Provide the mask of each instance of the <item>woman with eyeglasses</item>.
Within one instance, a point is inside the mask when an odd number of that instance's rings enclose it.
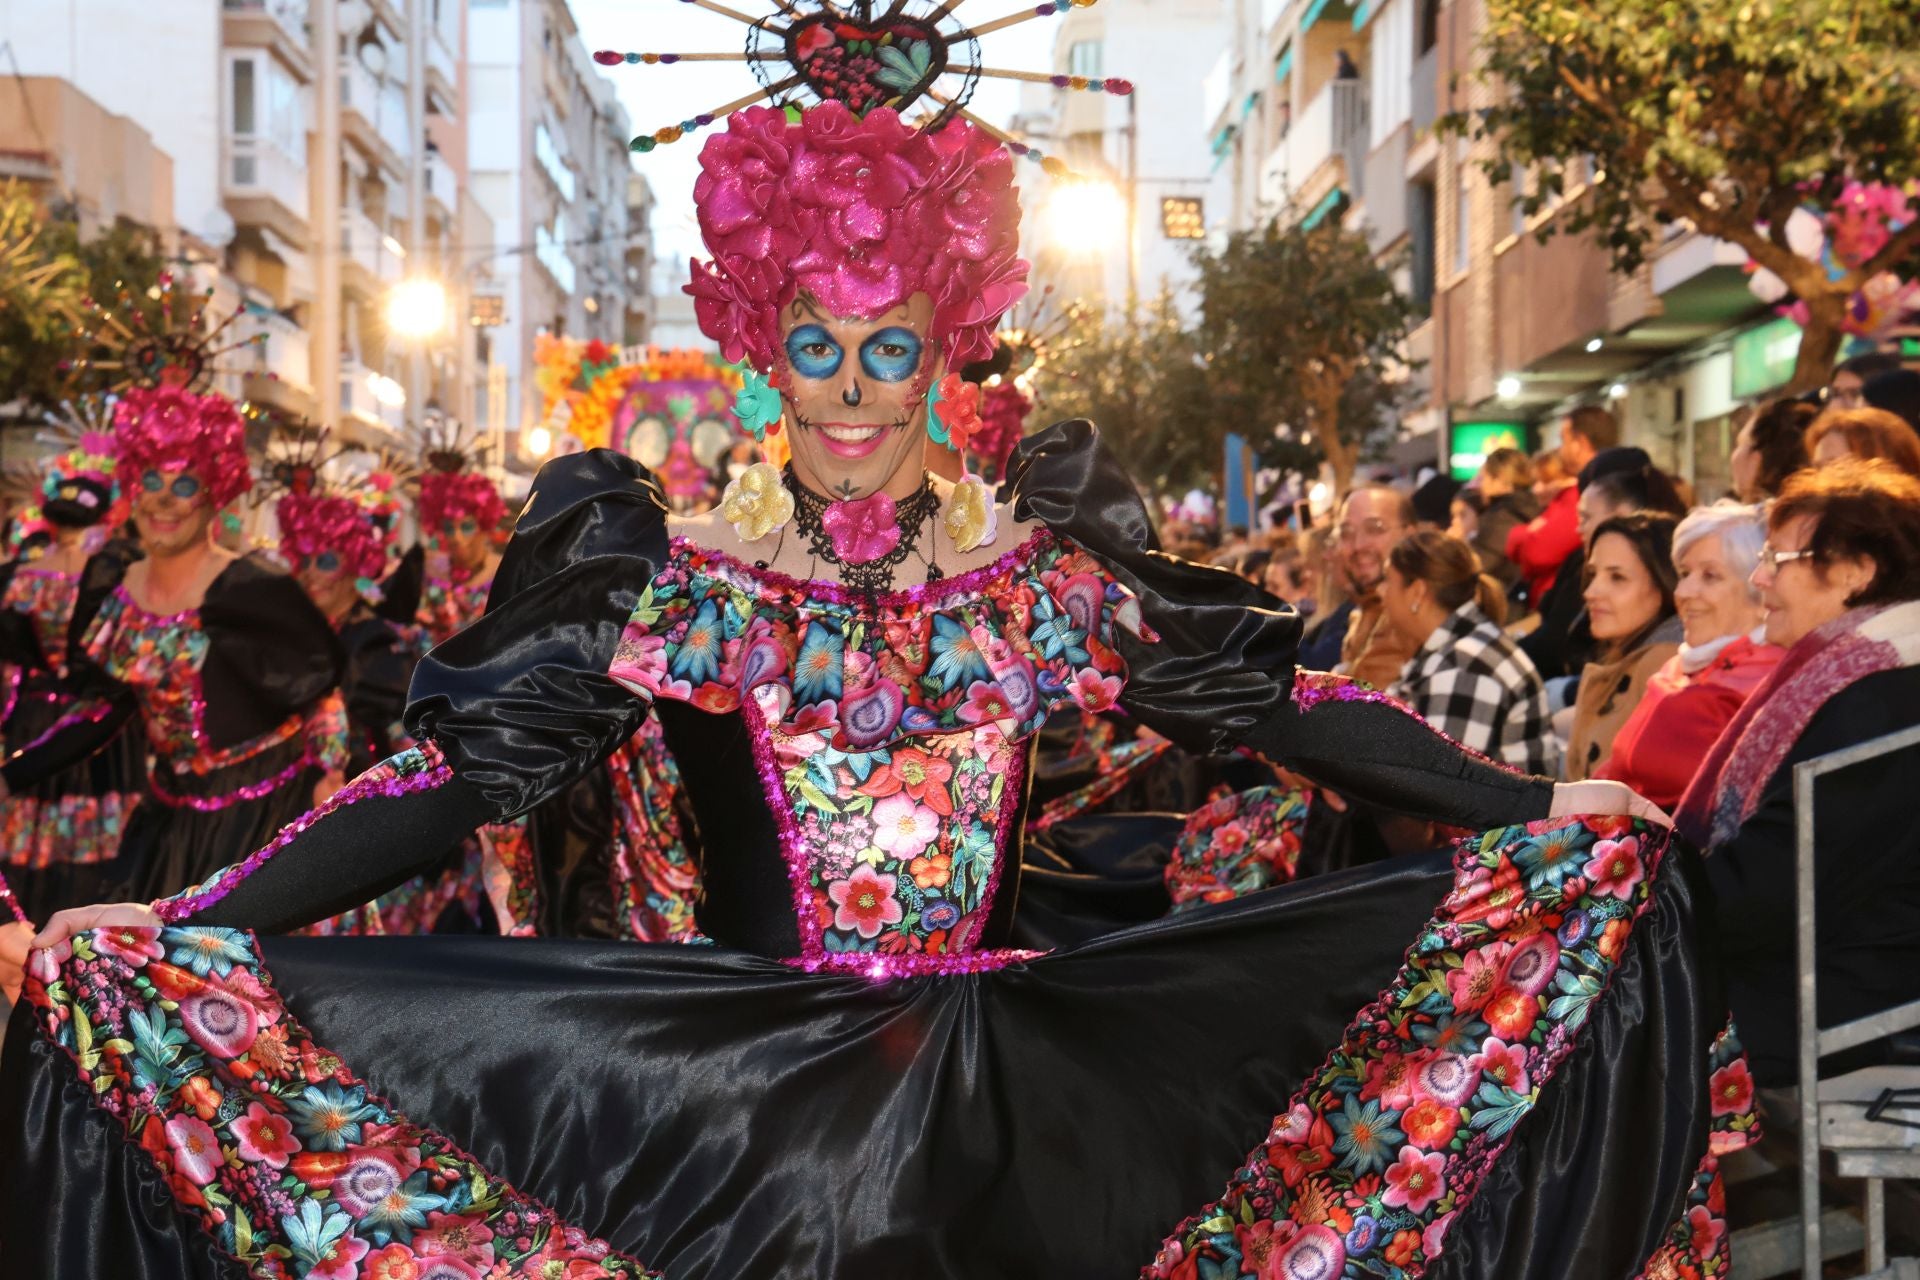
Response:
[[[1761,1085],[1791,1085],[1796,1079],[1795,942],[1796,821],[1795,766],[1920,725],[1920,480],[1881,460],[1842,460],[1789,477],[1767,517],[1767,540],[1752,576],[1764,613],[1765,639],[1787,653],[1719,736],[1676,811],[1679,828],[1703,849],[1716,903],[1717,937],[1729,983],[1729,1002]],[[1819,778],[1813,791],[1819,1026],[1827,1027],[1920,998],[1920,749],[1910,745]]]
[[[6,755],[22,750],[48,732],[73,705],[66,685],[68,636],[83,567],[111,536],[116,495],[111,438],[87,431],[76,437],[71,447],[48,461],[39,496],[39,536],[0,570],[0,661],[8,665],[0,701]],[[109,748],[0,802],[0,868],[27,914],[44,919],[57,909],[99,899],[113,887],[103,870],[119,846],[124,824],[139,799],[145,763],[143,750],[134,735],[120,735]]]
[[[343,785],[348,762],[344,711],[338,695],[339,651],[332,629],[290,575],[256,557],[236,557],[214,546],[213,532],[223,510],[252,487],[241,417],[228,399],[173,388],[130,390],[115,409],[116,478],[127,496],[141,554],[135,558],[110,549],[90,559],[81,574],[65,652],[73,704],[63,718],[0,765],[0,790],[16,794],[92,757],[123,734],[142,734],[150,763],[145,793],[125,827],[116,856],[101,868],[115,896],[146,900],[190,886],[252,848]]]

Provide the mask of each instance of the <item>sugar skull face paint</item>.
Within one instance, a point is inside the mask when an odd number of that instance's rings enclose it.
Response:
[[[216,512],[199,477],[192,472],[149,469],[143,472],[132,505],[132,515],[143,546],[150,555],[175,555],[206,541]]]
[[[918,483],[928,390],[945,365],[925,338],[934,308],[924,293],[880,316],[867,319],[831,316],[810,294],[802,293],[782,314],[786,368],[783,389],[796,477],[811,489],[838,499],[857,499],[897,487],[900,497]]]

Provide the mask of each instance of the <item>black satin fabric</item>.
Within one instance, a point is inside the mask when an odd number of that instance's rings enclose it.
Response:
[[[572,1221],[679,1280],[889,1276],[1090,1279],[1133,1275],[1183,1217],[1213,1199],[1358,1010],[1392,977],[1404,945],[1452,883],[1447,859],[1432,856],[1296,885],[1113,935],[1071,952],[979,977],[871,983],[859,978],[798,973],[767,959],[715,948],[459,939],[265,940],[266,961],[295,1014],[375,1088]],[[1479,1196],[1453,1225],[1435,1275],[1457,1280],[1544,1276],[1628,1280],[1677,1216],[1706,1135],[1704,1064],[1720,1006],[1702,1001],[1689,871],[1670,864],[1608,994]],[[110,1128],[20,1014],[0,1062],[0,1114],[10,1118],[0,1161],[0,1273],[23,1280],[235,1276],[162,1201],[143,1155]]]
[[[413,737],[436,740],[462,778],[481,790],[499,818],[519,814],[559,792],[605,758],[639,728],[646,706],[606,674],[632,608],[667,556],[666,512],[657,487],[637,461],[600,448],[555,461],[542,468],[496,574],[487,611],[480,620],[429,652],[414,673],[407,723]]]
[[[349,776],[356,775],[399,749],[394,732],[403,720],[413,670],[419,658],[396,625],[362,604],[337,631],[343,658],[341,690],[348,716],[350,739]]]
[[[1057,949],[1077,945],[1117,930],[1159,919],[1172,908],[1164,873],[1184,830],[1185,818],[1176,812],[1102,812],[1063,819],[1039,835],[1028,835],[1022,859],[1018,903],[1012,922],[1011,945],[1027,949]]]
[[[1123,705],[1146,724],[1200,754],[1222,754],[1244,743],[1287,702],[1301,623],[1297,613],[1276,608],[1269,594],[1227,570],[1198,565],[1160,552],[1152,521],[1133,481],[1088,420],[1061,422],[1023,439],[1009,464],[1015,518],[1037,519],[1089,550],[1139,599],[1145,621],[1161,639],[1151,645],[1123,635],[1119,644],[1129,667]]]
[[[208,638],[208,650],[200,672],[205,701],[204,725],[209,746],[218,749],[235,746],[270,732],[294,715],[304,713],[340,684],[343,660],[339,641],[330,623],[289,573],[247,556],[235,561],[209,585],[198,615]]]
[[[1122,705],[1148,725],[1198,754],[1220,754],[1243,745],[1327,785],[1394,810],[1469,827],[1489,828],[1547,817],[1553,781],[1521,775],[1467,754],[1406,710],[1369,701],[1330,701],[1304,713],[1291,698],[1301,619],[1258,588],[1228,571],[1192,564],[1158,551],[1149,515],[1125,469],[1084,419],[1059,423],[1022,441],[1011,464],[1017,518],[1039,518],[1089,550],[1139,598],[1146,623],[1161,637],[1153,644],[1122,634],[1117,643],[1129,667]]]

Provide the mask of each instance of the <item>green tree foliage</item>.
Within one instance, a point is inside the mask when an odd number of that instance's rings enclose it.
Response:
[[[72,394],[91,390],[68,366],[86,357],[126,354],[110,341],[105,347],[89,344],[85,335],[102,329],[93,303],[133,331],[177,330],[188,326],[200,300],[187,289],[158,287],[170,267],[153,232],[134,224],[117,223],[83,239],[77,220],[59,210],[45,215],[21,192],[17,209],[11,200],[0,204],[0,223],[8,217],[31,218],[37,254],[60,264],[58,289],[17,310],[0,304],[0,399],[16,403],[24,418],[36,421]]]
[[[1366,238],[1327,218],[1310,228],[1282,221],[1232,236],[1219,254],[1200,254],[1201,339],[1212,391],[1218,403],[1231,406],[1239,429],[1258,444],[1263,464],[1290,469],[1323,457],[1339,491],[1347,488],[1362,457],[1393,435],[1410,390],[1403,356],[1406,338],[1420,318],[1410,300],[1395,287],[1389,266],[1378,262]],[[1308,446],[1305,454],[1274,433],[1284,426],[1287,436]]]
[[[48,352],[70,339],[80,315],[86,277],[76,257],[60,249],[38,204],[26,190],[11,183],[0,191],[0,403],[34,398],[31,389],[43,373],[41,364],[48,361]]]
[[[1143,488],[1157,495],[1180,494],[1194,487],[1217,488],[1226,434],[1237,429],[1234,420],[1218,412],[1206,368],[1173,294],[1164,293],[1150,305],[1134,309],[1132,317],[1110,315],[1099,307],[1078,305],[1069,312],[1068,327],[1036,374],[1036,387],[1049,421],[1083,416],[1094,422]]]
[[[1666,227],[1682,222],[1737,245],[1784,281],[1810,312],[1790,390],[1819,386],[1839,349],[1846,300],[1880,271],[1913,269],[1920,221],[1895,234],[1875,257],[1837,279],[1788,247],[1786,221],[1796,205],[1830,207],[1849,179],[1898,183],[1920,174],[1920,73],[1915,73],[1919,0],[1508,0],[1486,0],[1478,73],[1494,94],[1493,106],[1444,118],[1447,130],[1493,142],[1497,152],[1485,169],[1495,183],[1531,169],[1535,179],[1523,203],[1535,213],[1565,193],[1568,169],[1589,157],[1601,177],[1546,230],[1593,231],[1624,271],[1639,268]]]

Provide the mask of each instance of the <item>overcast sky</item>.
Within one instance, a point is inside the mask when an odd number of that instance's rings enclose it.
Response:
[[[743,47],[745,29],[737,22],[675,0],[569,0],[588,50],[680,53],[734,51]],[[738,62],[619,67],[607,69],[637,133],[647,133],[746,95],[757,84],[746,64]],[[658,259],[702,254],[692,208],[692,187],[698,172],[697,154],[709,130],[635,158],[637,167],[650,181],[658,201],[653,225]],[[1040,18],[982,38],[982,62],[990,67],[1047,72],[1057,19]],[[1001,79],[982,79],[970,109],[1003,127],[1018,109],[1020,82]],[[1024,8],[1018,0],[966,0],[966,19],[979,24]],[[777,10],[771,0],[729,0],[731,6],[754,17]]]

